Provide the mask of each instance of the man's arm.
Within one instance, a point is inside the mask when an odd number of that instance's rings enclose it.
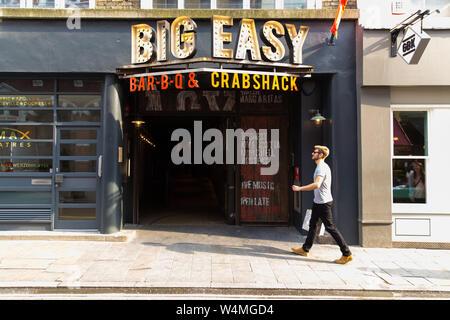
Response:
[[[314,182],[308,185],[302,186],[297,186],[293,185],[292,188],[293,191],[311,191],[319,188],[323,180],[323,176],[317,176]]]

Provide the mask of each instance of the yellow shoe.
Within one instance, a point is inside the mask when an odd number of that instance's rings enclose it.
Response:
[[[304,256],[306,257],[308,254],[309,253],[305,251],[301,248],[303,247],[301,247],[297,249],[295,248],[291,248],[291,250],[295,253],[299,255]]]
[[[353,260],[353,259],[352,255],[348,255],[350,256],[343,256],[339,259],[335,260],[336,263],[341,264],[345,264]]]

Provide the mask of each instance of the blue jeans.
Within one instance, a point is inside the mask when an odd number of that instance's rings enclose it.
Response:
[[[351,252],[343,237],[334,224],[332,218],[332,213],[331,208],[333,203],[332,201],[324,204],[318,204],[313,202],[312,210],[308,234],[305,242],[302,249],[308,253],[313,244],[322,222],[324,223],[325,229],[333,238],[339,246],[341,251],[344,256],[348,256],[351,255]]]

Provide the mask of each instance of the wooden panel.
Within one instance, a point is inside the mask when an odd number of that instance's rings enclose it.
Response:
[[[288,223],[289,219],[288,204],[288,172],[287,168],[288,142],[288,116],[275,116],[259,115],[257,116],[241,116],[241,128],[244,130],[251,128],[255,129],[258,134],[258,142],[259,140],[259,129],[268,129],[268,146],[270,146],[271,136],[270,129],[279,129],[279,166],[278,173],[274,175],[261,175],[261,168],[271,166],[261,164],[259,154],[257,158],[257,164],[249,164],[248,159],[248,144],[246,144],[246,163],[240,166],[240,219],[240,223],[249,223],[280,224]]]

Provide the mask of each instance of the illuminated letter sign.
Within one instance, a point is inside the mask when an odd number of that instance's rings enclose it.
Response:
[[[196,23],[190,18],[185,16],[183,16],[175,19],[172,24],[171,29],[171,51],[173,56],[179,59],[184,59],[189,58],[195,55],[196,49],[196,34],[195,34],[197,27]],[[185,32],[187,31],[193,31],[191,32]]]
[[[296,26],[292,24],[282,24],[276,21],[268,21],[264,23],[259,33],[257,33],[255,20],[245,18],[240,20],[239,35],[233,36],[231,32],[224,32],[224,27],[233,27],[233,18],[228,16],[213,15],[211,22],[211,57],[225,59],[247,60],[275,62],[284,60],[286,53],[284,42],[279,38],[284,37],[290,51],[291,64],[302,64],[302,48],[309,30],[307,26]],[[171,23],[165,20],[156,21],[156,32],[147,24],[132,25],[132,63],[151,63],[155,60],[159,62],[169,60],[168,51],[169,43],[172,58],[179,59],[186,59],[193,58],[197,50],[197,24],[190,17],[182,16],[177,18]],[[224,45],[230,45],[230,48],[225,48]],[[231,48],[234,43],[235,50]],[[169,29],[170,31],[170,42],[169,39]],[[262,40],[263,45],[259,46]]]
[[[140,24],[132,26],[132,42],[134,45],[132,48],[132,63],[143,63],[151,61],[153,53],[153,46],[152,42],[154,33],[152,28],[145,24]]]
[[[270,47],[264,46],[262,48],[263,55],[266,60],[273,61],[278,61],[284,58],[285,53],[285,49],[283,45],[279,39],[274,35],[274,31],[279,35],[285,35],[284,29],[281,23],[274,21],[269,21],[264,24],[262,32]],[[275,49],[275,51],[272,50]]]
[[[213,27],[213,49],[212,56],[218,58],[233,58],[233,49],[223,49],[223,43],[230,43],[232,40],[232,33],[223,33],[223,26],[233,26],[233,18],[231,17],[214,15],[212,19]]]
[[[247,51],[251,51],[250,60],[261,60],[261,55],[260,55],[258,38],[256,33],[255,24],[253,19],[242,19],[241,23],[239,39],[237,45],[235,59],[245,59]]]

